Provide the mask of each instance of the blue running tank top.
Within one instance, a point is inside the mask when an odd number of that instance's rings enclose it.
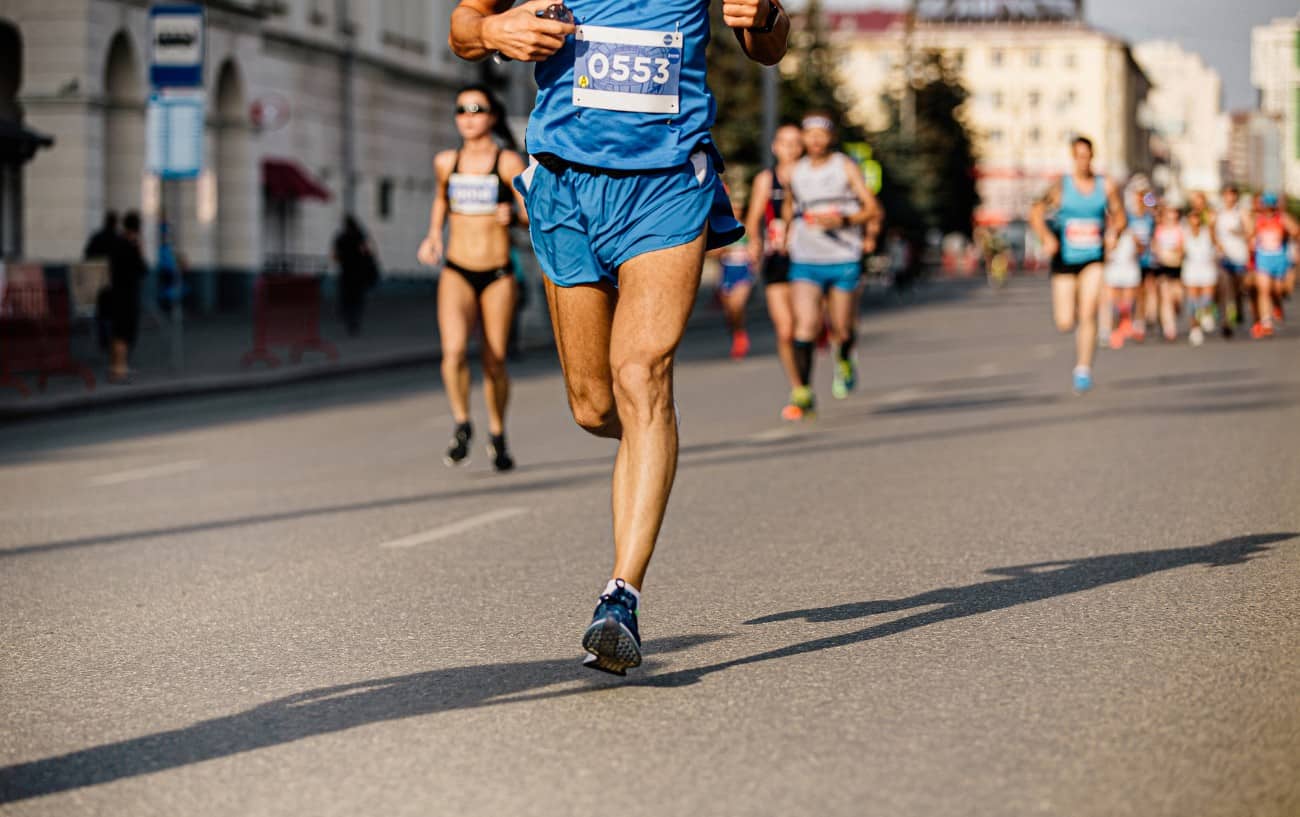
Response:
[[[1155,224],[1154,216],[1150,210],[1140,215],[1128,213],[1128,227],[1134,237],[1145,249],[1138,260],[1143,268],[1152,268],[1155,264],[1154,257],[1151,251],[1151,247]]]
[[[706,83],[706,49],[710,36],[709,0],[656,0],[646,3],[630,3],[617,0],[568,0],[578,29],[558,52],[536,66],[535,75],[539,90],[526,133],[529,154],[553,154],[568,162],[605,169],[641,171],[681,166],[701,144],[711,144],[710,131],[715,119],[715,103]]]
[[[1061,202],[1058,212],[1061,240],[1061,260],[1067,264],[1085,264],[1101,260],[1104,254],[1103,241],[1107,203],[1104,178],[1095,175],[1092,193],[1083,195],[1075,185],[1072,174],[1062,176]]]

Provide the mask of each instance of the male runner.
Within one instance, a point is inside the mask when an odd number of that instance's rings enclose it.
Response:
[[[1273,336],[1274,322],[1282,318],[1282,301],[1289,294],[1294,281],[1289,254],[1289,243],[1300,239],[1300,224],[1281,208],[1278,195],[1270,192],[1261,196],[1261,212],[1254,218],[1250,233],[1256,273],[1257,319],[1250,332],[1255,339]]]
[[[1093,386],[1091,366],[1096,347],[1098,302],[1103,276],[1104,246],[1113,243],[1128,223],[1116,185],[1092,170],[1093,148],[1090,139],[1080,136],[1072,142],[1073,171],[1057,179],[1031,210],[1031,223],[1042,244],[1053,259],[1051,283],[1054,321],[1059,331],[1068,332],[1076,328],[1076,364],[1072,374],[1073,390],[1079,394],[1087,393]],[[1049,230],[1046,221],[1047,210],[1057,210],[1058,235]]]
[[[1250,254],[1247,241],[1250,225],[1248,218],[1240,207],[1239,192],[1234,185],[1226,185],[1221,192],[1221,206],[1216,215],[1214,231],[1215,243],[1220,255],[1220,265],[1223,273],[1220,277],[1220,293],[1222,322],[1221,330],[1225,338],[1232,338],[1236,324],[1244,319],[1242,297]]]
[[[719,178],[720,159],[709,135],[716,109],[706,82],[705,50],[710,38],[709,0],[656,0],[647,4],[612,0],[572,0],[572,9],[540,0],[510,8],[512,0],[461,0],[451,17],[450,45],[459,57],[474,60],[493,54],[536,63],[538,93],[526,136],[532,163],[514,183],[524,193],[535,251],[543,269],[558,351],[574,419],[591,434],[619,440],[612,485],[615,568],[582,640],[589,667],[620,675],[642,662],[637,612],[645,572],[656,542],[676,470],[678,443],[672,384],[674,355],[696,296],[705,250],[733,243],[742,233]],[[723,0],[723,17],[749,58],[772,66],[784,56],[790,21],[777,0]]]

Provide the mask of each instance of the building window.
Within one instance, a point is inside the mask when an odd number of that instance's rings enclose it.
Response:
[[[394,183],[392,179],[385,177],[380,180],[377,188],[376,209],[376,213],[379,219],[383,221],[388,221],[391,217],[393,209],[393,201]]]
[[[1076,101],[1076,94],[1073,89],[1069,89],[1064,93],[1061,106],[1067,108],[1073,106]]]
[[[1038,50],[1031,50],[1028,54],[1027,59],[1028,65],[1035,68],[1040,67],[1042,62],[1042,52]]]
[[[1076,66],[1076,55],[1072,52],[1067,52],[1064,56],[1063,60],[1065,69],[1074,69]]]
[[[990,55],[990,64],[995,67],[1000,67],[1003,65],[1004,57],[1003,51],[1000,49],[994,49]]]
[[[1041,100],[1041,95],[1039,91],[1035,90],[1029,92],[1027,97],[1028,107],[1035,110],[1039,105]]]
[[[993,91],[990,96],[990,104],[995,109],[1001,109],[1003,105],[1003,93],[1000,91]]]
[[[1037,145],[1041,139],[1041,132],[1039,128],[1035,126],[1028,131],[1028,141],[1032,144]]]

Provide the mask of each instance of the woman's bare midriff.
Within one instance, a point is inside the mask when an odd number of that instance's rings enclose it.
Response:
[[[445,256],[448,261],[468,270],[488,270],[507,266],[510,258],[510,243],[508,229],[499,223],[495,215],[468,215],[448,213],[449,235]]]

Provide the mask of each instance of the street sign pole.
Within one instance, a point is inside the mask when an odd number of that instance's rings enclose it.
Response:
[[[198,178],[203,168],[205,113],[203,74],[205,51],[205,14],[200,4],[162,3],[150,7],[150,79],[154,92],[150,98],[147,120],[147,166],[160,180],[160,224],[168,228],[159,241],[159,261],[166,255],[172,268],[173,277],[170,295],[171,367],[175,374],[184,370],[183,296],[184,282],[182,273],[184,205],[180,181]]]

